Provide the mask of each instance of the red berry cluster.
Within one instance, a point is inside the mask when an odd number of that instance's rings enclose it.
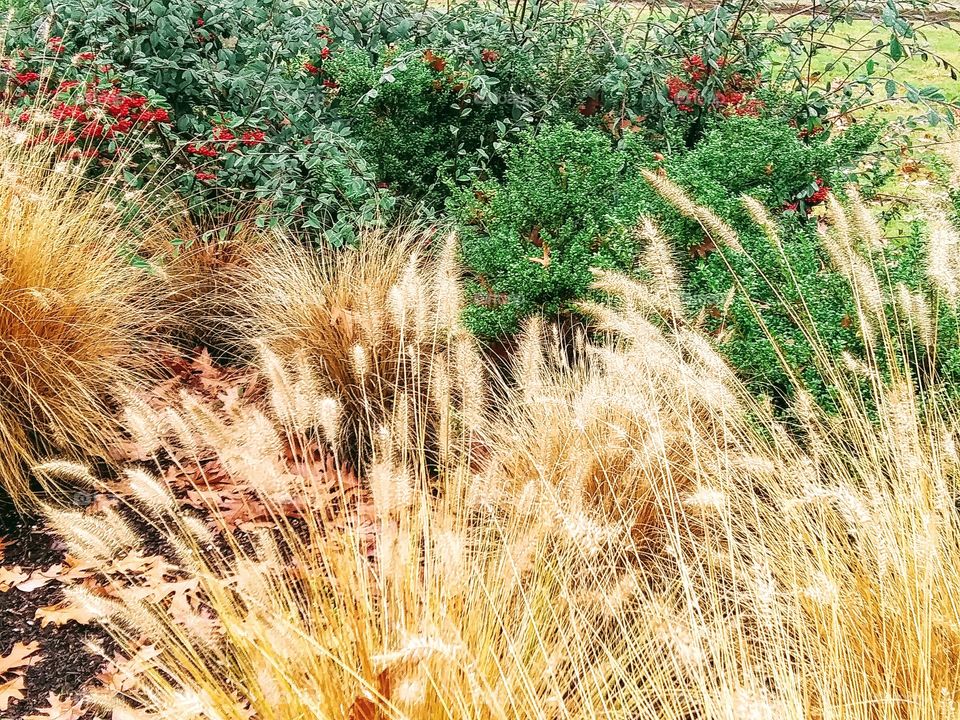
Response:
[[[206,143],[189,143],[183,148],[187,154],[207,158],[214,160],[221,158],[224,153],[239,152],[241,147],[255,147],[266,141],[266,131],[258,129],[246,129],[238,136],[234,130],[224,125],[215,125],[211,132],[211,140]],[[208,170],[198,170],[193,173],[195,178],[201,181],[211,181],[216,179],[217,174]]]
[[[185,153],[211,158],[219,158],[220,153],[216,148],[205,145],[199,145],[192,143],[190,143],[185,146]]]
[[[697,108],[706,106],[703,96],[704,83],[716,73],[714,68],[707,64],[698,53],[684,59],[681,63],[681,72],[683,76],[675,75],[668,77],[666,83],[668,99],[682,112],[693,113]],[[709,107],[714,110],[729,114],[757,116],[764,106],[761,100],[746,97],[748,93],[754,89],[756,81],[745,77],[741,73],[735,72],[724,78],[722,88],[715,92]],[[719,57],[715,64],[717,69],[724,70],[731,63],[724,57]]]
[[[39,79],[39,73],[32,71],[17,72],[13,77],[14,81],[18,86],[25,86],[31,84]]]
[[[800,212],[802,201],[804,213],[812,207],[822,203],[828,198],[831,192],[831,187],[827,185],[821,177],[816,177],[814,180],[817,189],[808,197],[785,203],[783,207],[785,211]]]
[[[826,127],[821,124],[810,127],[808,126],[800,127],[797,131],[797,136],[801,139],[806,139],[814,137],[826,131]],[[797,120],[793,119],[789,123],[791,127],[798,128],[799,124]]]
[[[264,142],[266,135],[264,130],[247,130],[241,134],[241,142],[248,147],[253,147]]]
[[[711,70],[699,54],[694,54],[685,59],[681,63],[681,68],[691,82],[701,82],[710,74]],[[721,69],[727,65],[726,58],[722,57],[717,60],[717,66]]]
[[[756,98],[749,98],[736,106],[734,113],[739,116],[752,117],[756,118],[760,116],[762,110],[765,106],[764,102]]]
[[[319,60],[315,63],[309,60],[304,62],[302,68],[310,74],[320,77],[324,75],[323,64],[331,55],[329,29],[326,25],[318,25],[314,27],[319,35],[317,36],[327,44],[319,51]],[[332,79],[327,77],[322,80],[323,87],[331,90],[339,87],[338,83]]]
[[[33,94],[21,92],[13,99],[26,100],[33,106],[18,113],[15,120],[31,133],[26,142],[30,146],[45,142],[60,146],[69,147],[81,141],[83,148],[71,148],[68,157],[101,157],[103,150],[99,141],[115,139],[137,129],[151,133],[159,123],[168,123],[171,117],[165,108],[150,108],[146,97],[135,93],[126,93],[114,84],[101,85],[101,77],[95,74],[92,79],[82,84],[78,81],[63,81],[49,88],[40,88]],[[37,73],[22,72],[14,74],[14,81],[22,87],[24,78]],[[48,93],[52,99],[47,100],[40,97],[42,93]],[[8,116],[7,121],[12,122],[15,118]]]
[[[818,177],[814,180],[817,186],[817,190],[806,199],[806,204],[809,206],[817,205],[825,201],[831,192],[831,189],[822,178]]]
[[[447,63],[446,59],[441,56],[435,54],[432,50],[428,49],[423,53],[422,58],[423,62],[430,67],[437,73],[441,73],[446,69]]]
[[[436,54],[428,48],[421,56],[422,62],[436,73],[436,77],[432,80],[431,85],[435,92],[442,92],[449,91],[460,96],[467,87],[465,82],[466,72],[448,68],[448,60],[442,56]],[[469,100],[465,96],[458,99],[460,109],[462,109]]]
[[[98,103],[103,107],[107,114],[116,120],[118,124],[123,123],[125,127],[132,127],[132,123],[148,124],[152,122],[169,123],[169,116],[168,111],[162,108],[152,109],[147,108],[147,98],[141,95],[125,95],[117,87],[113,87],[108,90],[99,92],[87,91],[86,98],[89,104]]]

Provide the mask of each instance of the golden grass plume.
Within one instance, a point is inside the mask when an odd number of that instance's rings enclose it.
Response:
[[[246,342],[279,388],[285,386],[282,377],[290,373],[315,380],[313,391],[335,401],[338,418],[336,437],[326,439],[340,449],[344,459],[364,460],[374,451],[378,434],[408,412],[406,430],[420,447],[436,447],[446,441],[439,436],[445,411],[435,400],[440,385],[473,397],[483,384],[477,373],[472,343],[458,327],[460,292],[457,282],[456,249],[453,238],[433,237],[439,248],[425,249],[419,232],[367,232],[360,249],[348,248],[319,255],[288,243],[262,253],[235,276],[235,313],[233,324],[238,342]],[[284,417],[297,412],[296,392],[290,395],[274,394],[275,410]],[[467,413],[479,414],[477,399]]]

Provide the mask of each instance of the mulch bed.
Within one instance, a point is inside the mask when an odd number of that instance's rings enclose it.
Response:
[[[41,708],[51,707],[50,693],[59,698],[73,698],[100,670],[104,660],[86,649],[92,642],[111,654],[117,649],[104,630],[95,624],[83,625],[73,622],[62,625],[48,624],[44,628],[36,615],[39,609],[58,605],[64,599],[59,583],[51,582],[36,589],[23,590],[13,587],[0,594],[0,657],[8,656],[16,644],[39,643],[41,659],[25,668],[22,700],[12,696],[6,711],[0,714],[2,718],[23,718],[40,713]],[[65,547],[40,521],[15,514],[10,508],[4,508],[5,523],[0,530],[0,537],[5,545],[2,562],[5,569],[18,568],[28,574],[46,570],[64,562]],[[40,718],[59,716],[39,714]]]
[[[83,563],[69,556],[65,545],[40,518],[19,515],[9,503],[0,505],[0,720],[80,720],[94,715],[81,701],[86,687],[111,684],[111,679],[123,667],[118,647],[92,615],[70,604],[63,594],[63,586],[78,584],[109,598],[111,582],[135,582],[161,601],[171,592],[193,604],[201,602],[190,587],[182,588],[166,560],[169,555],[161,538],[134,513],[125,512],[116,501],[104,495],[80,495],[79,500],[90,502],[88,512],[108,505],[119,510],[142,538],[142,546],[110,569]],[[167,376],[144,394],[143,399],[156,409],[175,405],[182,390],[214,406],[249,402],[261,389],[252,370],[218,366],[204,349],[186,357],[169,347],[162,351]],[[217,466],[215,456],[192,464],[181,457],[178,468],[171,462],[166,478],[183,506],[201,514],[215,512],[237,534],[259,524],[261,508]],[[147,458],[132,441],[117,449],[116,463],[120,466],[135,465]],[[204,491],[198,494],[196,481],[202,476]],[[116,489],[122,494],[125,483],[118,478]],[[323,463],[319,455],[308,462]]]

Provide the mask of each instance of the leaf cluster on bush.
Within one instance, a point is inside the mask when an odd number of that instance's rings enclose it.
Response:
[[[239,0],[116,3],[112,0],[91,2],[58,3],[11,42],[21,50],[10,60],[6,98],[26,107],[45,108],[50,92],[66,82],[123,93],[137,92],[168,112],[169,122],[160,127],[156,141],[148,142],[131,127],[123,133],[129,168],[128,181],[134,185],[148,182],[158,173],[190,203],[195,212],[221,218],[254,213],[264,219],[324,230],[335,245],[351,240],[355,226],[374,221],[391,203],[378,190],[373,172],[360,154],[347,126],[326,111],[332,88],[309,69],[308,58],[319,59],[330,54],[330,37],[303,4],[286,0],[267,3]]]
[[[390,217],[397,202],[437,213],[453,188],[502,177],[506,153],[519,138],[547,124],[569,122],[579,129],[595,128],[619,140],[637,133],[652,149],[668,154],[696,146],[718,115],[759,115],[773,91],[789,98],[797,125],[811,133],[822,131],[830,115],[852,111],[906,57],[924,46],[897,3],[884,11],[881,25],[891,31],[864,65],[841,53],[851,69],[840,93],[823,94],[800,72],[810,58],[835,43],[845,23],[863,9],[858,3],[831,0],[813,17],[768,21],[757,0],[726,0],[702,12],[668,4],[641,14],[609,3],[466,2],[443,8],[397,0],[340,3],[329,0],[217,0],[205,1],[29,0],[8,29],[5,98],[27,108],[48,103],[50,91],[65,80],[140,96],[169,114],[169,121],[143,134],[134,126],[111,140],[107,161],[129,164],[128,185],[152,181],[187,198],[196,217],[213,216],[219,225],[250,213],[270,222],[322,233],[334,245],[350,242],[357,227]],[[903,90],[932,113],[939,100],[922,89],[895,86],[894,95]],[[77,135],[78,151],[102,150],[108,143],[91,143]],[[778,47],[785,59],[774,68],[766,61]]]

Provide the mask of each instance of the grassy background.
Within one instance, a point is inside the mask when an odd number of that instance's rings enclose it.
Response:
[[[911,83],[919,87],[936,86],[942,89],[947,100],[952,102],[960,99],[960,79],[952,79],[949,70],[939,65],[931,54],[926,61],[919,57],[910,57],[897,70],[895,76],[899,81]],[[924,26],[919,32],[936,55],[958,69],[958,77],[960,77],[960,23],[941,23]],[[886,38],[890,31],[872,20],[859,20],[846,27],[846,33],[836,35],[836,44],[841,46],[855,43],[864,50],[856,50],[849,54],[847,61],[852,65],[870,55],[876,40]],[[821,50],[815,58],[812,70],[820,73],[841,54],[841,50]],[[844,77],[848,72],[845,68],[837,66],[823,78]]]

